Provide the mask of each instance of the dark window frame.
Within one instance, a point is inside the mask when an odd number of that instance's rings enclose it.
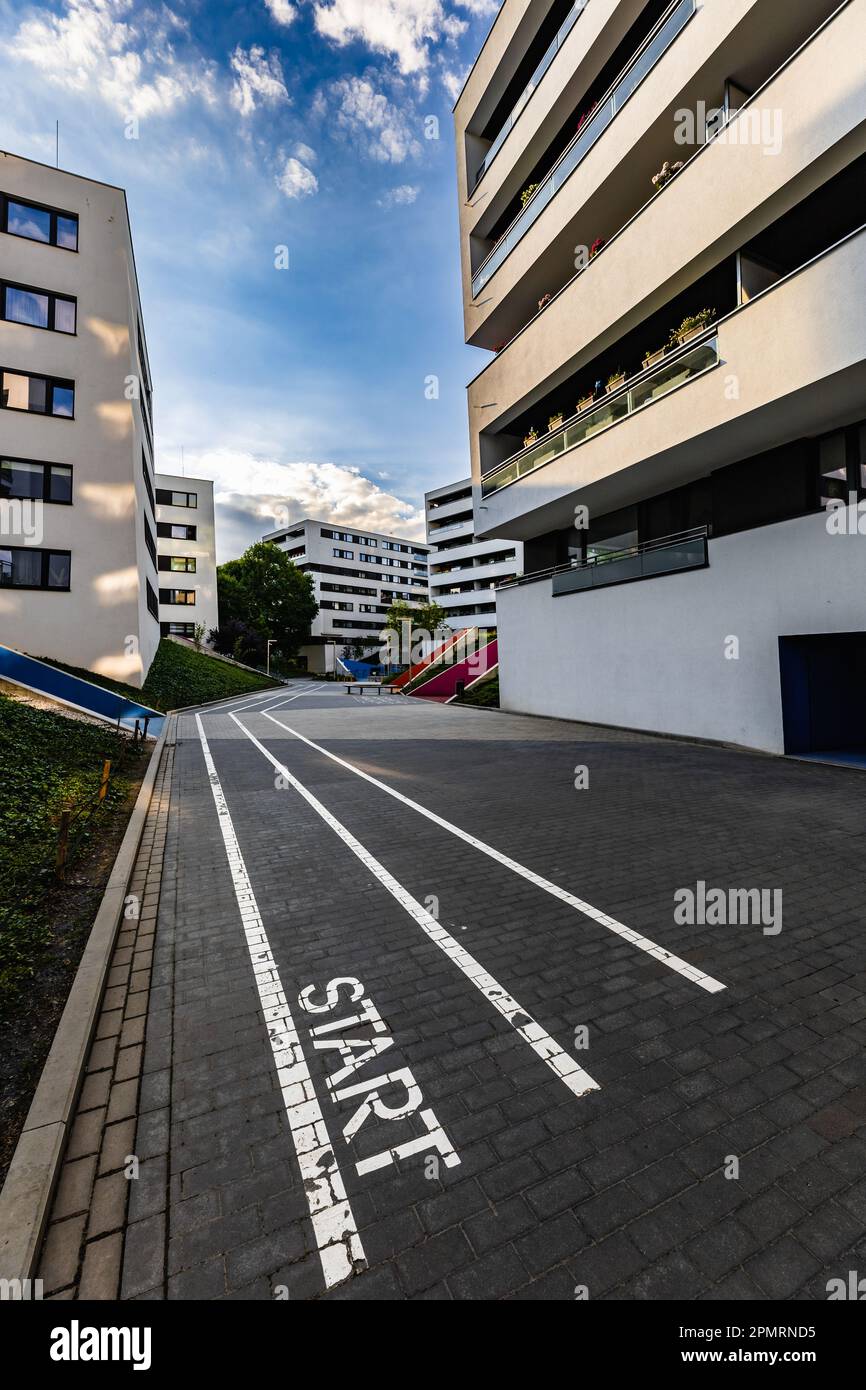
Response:
[[[174,540],[197,541],[197,527],[194,525],[186,525],[182,523],[168,522],[157,522],[157,537],[163,539]],[[171,535],[174,528],[179,530],[183,529],[187,534],[180,536]]]
[[[4,365],[0,365],[0,410],[8,410],[22,414],[32,414],[40,417],[71,421],[75,419],[75,405],[76,389],[74,380],[55,377],[41,373]],[[43,380],[46,384],[46,401],[49,408],[43,411],[7,405],[2,403],[2,378],[6,373],[27,378],[29,380]],[[73,406],[71,415],[55,414],[53,408],[54,389],[72,390]]]
[[[159,593],[159,600],[160,604],[170,606],[179,606],[187,608],[196,605],[196,589],[160,588]],[[180,594],[192,595],[192,598],[179,599],[171,596]]]
[[[77,313],[78,303],[77,296],[50,290],[46,288],[0,278],[0,307],[2,311],[0,318],[4,322],[22,327],[36,328],[41,331],[61,333],[65,338],[77,337],[78,317]],[[6,313],[6,291],[11,289],[42,296],[48,299],[48,322],[44,325],[31,323],[8,317]],[[56,327],[56,306],[58,300],[75,305],[75,329],[71,332]]]
[[[73,495],[68,500],[50,497],[50,483],[52,469],[68,470],[70,477],[70,492],[74,492],[74,467],[68,464],[27,458],[0,453],[0,465],[6,463],[10,464],[23,463],[40,467],[43,471],[43,485],[42,496],[38,498],[23,498],[19,499],[9,498],[5,500],[37,500],[50,505],[73,506]]]
[[[46,245],[75,254],[79,254],[80,244],[80,217],[78,213],[38,202],[30,198],[4,192],[0,192],[0,232],[41,245]],[[51,219],[50,224],[49,239],[46,243],[37,238],[24,237],[21,233],[8,230],[8,211],[10,203],[48,213]],[[59,244],[57,238],[57,218],[63,218],[76,222],[76,244],[74,248]]]
[[[0,544],[0,551],[23,551],[31,554],[36,553],[41,556],[42,564],[42,583],[29,585],[5,584],[0,571],[0,589],[13,591],[66,592],[71,592],[71,550],[55,547],[35,547]],[[69,582],[65,585],[49,585],[47,579],[51,556],[65,556],[69,561]]]

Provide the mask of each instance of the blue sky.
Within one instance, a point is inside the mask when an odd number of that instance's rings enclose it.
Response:
[[[155,390],[157,468],[215,479],[221,561],[290,516],[326,515],[353,525],[420,536],[423,491],[469,473],[465,385],[488,355],[463,346],[451,105],[498,9],[498,0],[251,0],[247,4],[74,0],[31,6],[0,0],[0,146],[53,164],[56,118],[60,121],[60,166],[127,188]],[[287,248],[289,269],[275,268],[281,246]],[[438,398],[427,384],[438,377]]]

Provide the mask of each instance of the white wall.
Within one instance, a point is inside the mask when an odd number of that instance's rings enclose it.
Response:
[[[725,741],[778,753],[783,751],[778,636],[866,630],[866,536],[828,535],[824,515],[814,515],[710,541],[708,569],[553,598],[549,579],[498,593],[501,705],[508,710]],[[739,660],[725,659],[725,642],[730,635],[739,638]]]

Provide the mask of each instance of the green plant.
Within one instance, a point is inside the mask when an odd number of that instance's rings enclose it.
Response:
[[[524,208],[539,186],[539,183],[534,183],[527,186],[520,195],[522,208],[523,206]]]
[[[538,437],[538,433],[534,426],[531,426],[524,437],[524,446],[526,447],[535,442]]]
[[[549,417],[548,426],[548,431],[552,431],[559,428],[563,422],[563,414],[561,411]]]
[[[706,308],[693,315],[688,315],[684,318],[679,326],[672,331],[671,342],[679,342],[683,336],[709,327],[716,317],[715,309]]]
[[[606,385],[608,390],[625,379],[625,372],[623,369],[619,369],[610,374],[610,375],[607,379]]]

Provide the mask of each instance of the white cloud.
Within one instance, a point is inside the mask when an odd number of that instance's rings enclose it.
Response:
[[[356,40],[366,45],[371,51],[395,57],[401,72],[408,74],[424,69],[428,60],[428,44],[440,39],[446,17],[441,0],[314,0],[314,14],[316,27],[320,33],[342,47]]]
[[[455,103],[463,87],[468,70],[455,71],[445,68],[441,73],[441,82],[451,102]]]
[[[462,8],[468,11],[473,15],[479,17],[491,17],[497,13],[501,4],[501,0],[457,0],[458,5]]]
[[[297,15],[297,11],[294,5],[287,0],[265,0],[266,6],[273,19],[278,25],[287,26],[293,22]]]
[[[232,103],[243,117],[252,114],[260,104],[272,106],[289,102],[279,55],[275,52],[267,54],[261,46],[253,45],[248,51],[238,45],[231,56],[230,65],[235,75],[231,97]]]
[[[348,131],[357,139],[361,139],[368,155],[379,162],[401,164],[407,157],[420,155],[420,147],[405,116],[384,94],[377,92],[369,79],[353,76],[339,79],[332,84],[331,91],[338,103],[335,119],[338,128]]]
[[[316,176],[306,165],[296,158],[291,156],[286,158],[282,169],[275,179],[278,188],[288,197],[294,199],[299,199],[315,194],[318,190],[318,180]]]
[[[213,479],[217,514],[217,537],[220,562],[239,555],[244,548],[268,532],[295,520],[313,518],[347,527],[377,531],[417,540],[424,539],[424,511],[386,491],[360,473],[358,469],[327,463],[296,461],[283,464],[240,451],[221,449],[193,454],[187,449],[185,459],[187,475]]]
[[[409,205],[413,204],[416,200],[421,189],[418,185],[403,184],[387,190],[377,201],[379,206],[386,208]]]
[[[294,152],[298,159],[309,165],[316,162],[317,156],[316,152],[308,145],[302,142],[296,144]]]
[[[131,16],[132,0],[67,0],[62,14],[30,17],[20,25],[11,43],[12,57],[35,65],[53,84],[75,91],[95,94],[125,116],[139,117],[168,114],[194,94],[210,101],[214,97],[213,65],[200,59],[186,64],[176,56],[171,40],[172,31],[183,31],[184,23],[166,6],[137,15],[134,24],[125,22]]]

